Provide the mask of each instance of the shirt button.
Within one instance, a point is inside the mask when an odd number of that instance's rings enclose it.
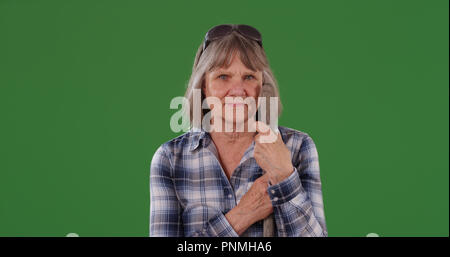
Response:
[[[274,197],[273,200],[274,201],[278,201],[278,197]]]
[[[232,195],[230,194],[227,196],[230,198],[232,198]]]
[[[275,190],[272,189],[271,192],[273,195],[275,192]]]

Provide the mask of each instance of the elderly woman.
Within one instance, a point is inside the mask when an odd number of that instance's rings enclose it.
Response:
[[[210,131],[192,127],[188,132],[161,145],[153,156],[150,170],[150,236],[280,236],[327,236],[323,206],[317,149],[312,139],[307,133],[280,126],[273,130],[262,122],[257,122],[256,130],[250,130],[249,121],[257,112],[244,104],[245,110],[243,120],[246,130],[240,131],[236,130],[239,121],[233,114],[231,118],[219,112],[211,112],[222,121],[222,125],[231,124],[232,130],[216,128]],[[221,109],[242,107],[242,103],[229,103],[224,100],[228,97],[254,98],[257,102],[260,96],[279,97],[278,86],[271,70],[262,44],[261,35],[255,28],[247,25],[219,25],[209,30],[197,52],[186,95],[189,100],[191,124],[193,116],[193,93],[195,89],[201,90],[201,100],[213,97],[220,99]],[[275,134],[275,139],[270,142],[261,142],[260,137],[271,133]],[[282,103],[278,103],[279,114]]]

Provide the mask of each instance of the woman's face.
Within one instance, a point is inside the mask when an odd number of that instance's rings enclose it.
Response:
[[[234,55],[230,66],[226,68],[218,68],[205,74],[205,84],[203,90],[205,97],[216,97],[221,101],[222,107],[222,120],[226,122],[247,121],[248,119],[248,110],[249,106],[241,101],[236,101],[236,97],[240,97],[245,100],[248,97],[253,98],[256,105],[262,86],[262,71],[253,71],[249,69],[242,63],[238,51]],[[225,103],[225,97],[232,97],[235,99],[235,103]],[[225,109],[234,111],[232,117],[229,115],[225,115]],[[236,111],[241,114],[243,109],[243,116],[240,120],[235,118],[237,117]],[[252,108],[250,115],[253,115],[257,110]]]

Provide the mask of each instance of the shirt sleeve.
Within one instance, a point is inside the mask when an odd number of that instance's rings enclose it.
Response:
[[[328,236],[325,220],[323,205],[319,163],[317,150],[312,138],[308,135],[302,142],[299,152],[299,159],[298,163],[294,165],[294,171],[289,177],[277,184],[269,186],[268,192],[272,202],[274,210],[274,216],[277,229],[277,236],[282,237],[324,237]]]
[[[171,172],[171,164],[162,145],[153,156],[150,168],[150,224],[149,233],[150,237],[175,237],[183,236],[183,226],[181,218],[181,207],[176,194],[173,181],[170,174]]]
[[[200,226],[195,225],[196,229],[185,229],[183,222],[183,209],[177,196],[171,174],[172,166],[167,154],[162,146],[156,152],[152,160],[150,174],[150,236],[153,237],[218,237],[236,237],[240,236],[234,230],[222,212],[210,208],[206,205],[201,205],[198,209],[190,210],[184,214],[186,219],[197,217],[211,217],[203,221]]]
[[[203,226],[202,230],[198,230],[193,233],[193,234],[188,236],[199,237],[239,237],[239,235],[237,234],[229,223],[224,214],[220,212],[217,212],[216,214],[203,224]]]

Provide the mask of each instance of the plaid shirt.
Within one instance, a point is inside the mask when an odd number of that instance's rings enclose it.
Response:
[[[218,154],[214,144],[209,134],[203,130],[197,131],[190,131],[161,145],[153,156],[150,169],[150,236],[204,236],[235,237],[239,236],[233,229],[224,215],[238,204],[243,195],[248,191],[254,181],[264,173],[253,158],[254,142],[246,151],[230,179],[227,178],[217,158]],[[289,177],[277,184],[268,186],[268,192],[273,206],[275,225],[275,236],[283,237],[312,236],[327,236],[327,232],[324,214],[319,169],[318,154],[312,138],[306,133],[279,126],[279,128],[284,142],[290,151],[295,170]],[[246,237],[258,237],[263,236],[263,219],[249,227],[241,236]]]

